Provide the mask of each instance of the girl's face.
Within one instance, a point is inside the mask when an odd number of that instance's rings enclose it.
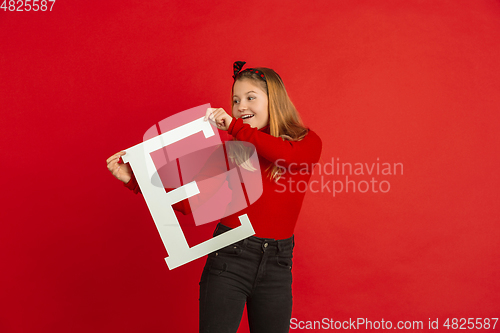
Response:
[[[252,80],[248,79],[235,81],[233,88],[233,102],[232,115],[236,118],[242,118],[244,123],[248,124],[254,128],[260,129],[269,124],[268,100],[267,93],[261,89],[258,85],[254,84]]]

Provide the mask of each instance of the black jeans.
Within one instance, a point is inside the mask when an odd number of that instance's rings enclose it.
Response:
[[[292,262],[294,242],[293,236],[287,239],[279,240],[267,239],[252,236],[243,240],[209,254],[200,281],[200,333],[236,333],[239,326],[244,308],[246,302],[250,329],[251,333],[262,333],[269,332],[276,333],[289,332],[292,307]],[[219,223],[214,233],[214,237],[231,229]]]

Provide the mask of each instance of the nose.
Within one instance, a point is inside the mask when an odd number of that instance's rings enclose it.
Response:
[[[243,99],[238,105],[238,109],[240,112],[244,112],[247,108],[245,99],[244,101]]]

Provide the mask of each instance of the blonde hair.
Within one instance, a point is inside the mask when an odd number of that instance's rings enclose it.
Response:
[[[231,96],[231,105],[233,108],[234,102],[232,97],[234,88],[234,83],[239,80],[251,80],[265,92],[267,93],[268,99],[269,123],[270,135],[276,137],[280,137],[284,140],[293,141],[300,141],[307,135],[308,129],[304,126],[296,109],[289,97],[287,93],[283,82],[279,75],[272,69],[262,67],[254,69],[264,74],[265,80],[255,72],[243,71],[237,75],[233,84]],[[250,151],[242,145],[235,145],[233,151],[227,155],[239,165],[248,170],[252,171],[256,170],[250,162]],[[270,179],[277,181],[284,172],[277,165],[273,164],[266,169]]]

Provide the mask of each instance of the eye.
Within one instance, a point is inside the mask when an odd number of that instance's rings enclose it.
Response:
[[[233,100],[234,105],[235,104],[238,104],[239,102],[239,101],[235,99],[236,100]]]
[[[249,95],[248,100],[253,100],[256,98],[252,96],[250,96]]]

